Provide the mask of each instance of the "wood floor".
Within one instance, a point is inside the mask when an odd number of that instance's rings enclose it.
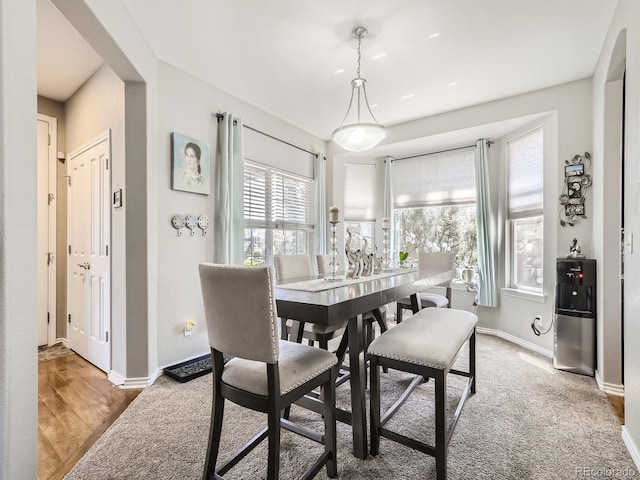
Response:
[[[609,401],[621,424],[621,425],[625,425],[624,406],[624,396],[608,395]]]
[[[141,390],[123,390],[112,385],[103,372],[76,354],[72,354],[61,358],[40,362],[38,368],[38,480],[55,480],[62,479],[106,429],[110,426],[138,394]]]

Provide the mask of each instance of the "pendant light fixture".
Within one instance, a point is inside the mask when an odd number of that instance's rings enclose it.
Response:
[[[384,140],[388,135],[387,129],[379,123],[375,118],[368,103],[366,92],[366,80],[360,76],[361,50],[361,40],[367,36],[368,32],[366,28],[362,27],[357,27],[352,32],[352,36],[358,40],[358,58],[357,77],[351,81],[352,89],[350,102],[345,116],[340,127],[335,130],[332,134],[332,140],[343,148],[350,151],[357,152],[365,151],[374,147]],[[350,113],[354,102],[354,97],[356,97],[356,122],[344,125]],[[363,100],[367,110],[373,122],[362,122],[361,117],[361,105]]]

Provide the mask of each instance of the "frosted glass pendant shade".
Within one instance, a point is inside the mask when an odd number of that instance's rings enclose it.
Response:
[[[332,135],[332,140],[347,151],[358,152],[365,151],[374,147],[387,138],[388,132],[386,128],[379,124],[375,123],[356,123],[342,126],[334,131]]]

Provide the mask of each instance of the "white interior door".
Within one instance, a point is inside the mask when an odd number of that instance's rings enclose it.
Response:
[[[38,345],[52,345],[56,339],[56,265],[55,261],[56,229],[56,204],[55,200],[57,159],[56,151],[57,119],[39,114],[37,124],[37,293],[37,309]]]
[[[107,373],[110,367],[110,344],[109,339],[111,320],[111,271],[109,247],[110,241],[110,133],[108,130],[68,156],[67,172],[69,179],[68,214],[68,340],[70,348]]]

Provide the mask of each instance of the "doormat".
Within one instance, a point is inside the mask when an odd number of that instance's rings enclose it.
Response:
[[[38,362],[40,362],[52,360],[70,355],[72,355],[74,352],[66,347],[65,347],[63,343],[58,343],[51,346],[42,346],[38,347]]]
[[[164,373],[175,380],[184,383],[212,372],[211,359],[210,353],[199,357],[165,368]],[[224,355],[224,363],[228,362],[233,357]]]

